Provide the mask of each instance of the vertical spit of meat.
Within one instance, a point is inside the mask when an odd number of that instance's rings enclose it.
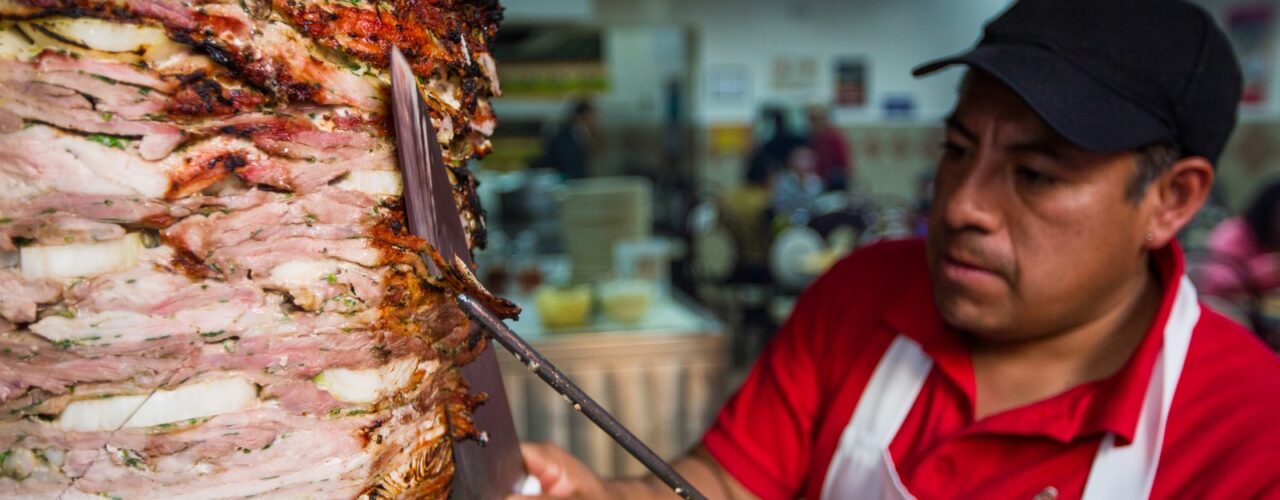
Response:
[[[456,369],[483,347],[468,341],[472,327],[451,299],[462,282],[430,275],[421,257],[433,250],[406,230],[387,107],[389,50],[396,45],[411,59],[429,103],[471,244],[483,244],[484,227],[466,160],[486,154],[495,121],[487,100],[500,91],[488,47],[502,14],[494,0],[0,0],[0,496],[8,498],[375,498],[447,496],[453,470],[451,442],[473,432],[468,416],[483,396],[469,394]]]

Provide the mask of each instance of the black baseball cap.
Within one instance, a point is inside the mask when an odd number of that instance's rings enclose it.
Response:
[[[1234,127],[1243,84],[1239,64],[1226,36],[1204,10],[1183,0],[1020,0],[985,26],[981,41],[968,52],[924,64],[913,71],[914,76],[922,76],[954,64],[964,64],[995,76],[1019,95],[1051,127],[1068,140],[1084,149],[1100,152],[1118,152],[1166,141],[1178,145],[1185,156],[1203,156],[1215,163]]]

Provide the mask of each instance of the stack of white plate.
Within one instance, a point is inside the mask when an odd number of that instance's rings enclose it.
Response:
[[[572,280],[578,283],[591,283],[606,278],[612,269],[614,244],[643,239],[651,236],[653,192],[651,183],[647,179],[635,177],[606,177],[571,181],[564,192],[560,215],[566,249],[572,261]]]

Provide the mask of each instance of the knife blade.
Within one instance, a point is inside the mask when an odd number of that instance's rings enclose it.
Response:
[[[460,216],[453,198],[443,159],[428,112],[409,64],[399,49],[393,49],[391,63],[393,117],[397,142],[397,153],[404,186],[404,202],[409,231],[426,240],[443,255],[457,256],[466,266],[473,266]],[[519,443],[494,349],[487,345],[485,349],[473,362],[461,368],[461,375],[473,391],[487,393],[487,399],[473,414],[474,427],[482,433],[480,439],[455,442],[453,448],[455,467],[452,497],[463,499],[493,499],[519,492],[525,476]],[[431,259],[425,259],[432,274],[441,273]],[[453,221],[441,220],[436,214],[452,213]]]
[[[465,238],[465,230],[448,181],[440,147],[436,140],[433,127],[410,67],[398,49],[393,48],[392,59],[393,107],[402,169],[404,173],[405,203],[413,227],[422,227],[424,232],[419,234],[439,252],[446,266],[456,261],[470,270],[474,267]],[[497,314],[482,301],[463,292],[457,295],[458,305],[472,318],[486,329],[490,338],[503,346],[584,415],[645,466],[682,498],[700,500],[706,498],[667,463],[522,338],[508,327]],[[510,409],[503,407],[509,423]],[[445,271],[433,266],[433,271]]]

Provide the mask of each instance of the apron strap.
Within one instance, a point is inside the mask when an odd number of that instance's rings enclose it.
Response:
[[[859,400],[849,424],[843,430],[838,447],[827,471],[822,492],[822,498],[881,498],[889,491],[876,491],[876,485],[885,486],[886,473],[896,478],[893,464],[886,459],[887,449],[913,405],[932,367],[932,360],[914,340],[898,334],[877,365]]]
[[[1195,288],[1188,279],[1183,275],[1165,328],[1162,349],[1156,360],[1141,410],[1133,441],[1128,446],[1117,446],[1112,434],[1105,437],[1093,462],[1082,498],[1088,500],[1115,498],[1145,499],[1149,497],[1159,464],[1168,414],[1183,367],[1194,328],[1200,318],[1200,309]]]
[[[896,473],[888,448],[913,405],[932,367],[932,361],[915,341],[899,334],[880,360],[857,405],[849,423],[842,432],[838,447],[827,470],[821,495],[823,499],[866,498],[911,498]],[[1156,360],[1142,407],[1133,442],[1126,446],[1117,446],[1112,435],[1105,437],[1093,462],[1083,494],[1083,500],[1095,500],[1115,498],[1142,499],[1149,497],[1159,463],[1168,414],[1183,367],[1194,328],[1201,315],[1195,288],[1185,276],[1180,279],[1170,315],[1165,326],[1161,351]]]

